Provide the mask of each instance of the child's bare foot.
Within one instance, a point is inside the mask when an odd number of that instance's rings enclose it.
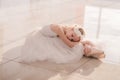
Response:
[[[104,51],[101,50],[94,47],[92,47],[90,53],[88,53],[84,56],[96,58],[98,59],[105,58],[105,56]]]

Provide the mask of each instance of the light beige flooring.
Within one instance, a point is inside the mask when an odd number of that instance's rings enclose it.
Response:
[[[83,58],[80,62],[65,64],[59,64],[44,62],[37,62],[28,64],[26,63],[20,63],[14,60],[3,59],[4,61],[4,63],[0,64],[0,80],[107,80],[105,79],[114,80],[119,80],[120,78],[119,76],[120,72],[120,65],[119,65],[104,63],[98,60],[94,59],[89,59]]]
[[[106,57],[103,61],[103,62],[99,60],[87,58],[83,58],[78,62],[66,64],[58,64],[46,62],[45,62],[23,63],[19,62],[20,57],[20,53],[22,45],[24,44],[25,38],[28,34],[37,28],[52,23],[73,24],[75,23],[83,25],[87,30],[88,34],[87,36],[91,38],[96,38],[96,36],[100,39],[106,38],[111,40],[112,39],[117,40],[112,42],[119,42],[120,38],[120,27],[119,29],[120,23],[119,25],[120,17],[120,1],[118,0],[0,0],[0,80],[120,80],[120,56],[119,43],[114,44],[115,48],[116,49],[113,49],[114,54],[108,53],[106,53]],[[99,25],[100,27],[100,33],[98,30]],[[99,32],[99,35],[97,36],[97,32]]]

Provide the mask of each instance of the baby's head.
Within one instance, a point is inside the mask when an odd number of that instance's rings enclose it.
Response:
[[[79,25],[75,24],[76,25],[72,25],[69,29],[68,27],[68,31],[66,33],[67,38],[72,41],[75,42],[79,42],[82,38],[83,40],[84,35],[85,37],[85,32],[84,28]]]

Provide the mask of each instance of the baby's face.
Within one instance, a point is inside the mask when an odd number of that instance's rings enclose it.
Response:
[[[74,31],[72,27],[70,30],[66,32],[66,37],[70,40],[74,42],[79,42],[81,39],[81,37],[77,36]]]

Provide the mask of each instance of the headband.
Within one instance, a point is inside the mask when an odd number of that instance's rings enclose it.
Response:
[[[80,31],[78,27],[74,27],[74,31],[77,36],[82,37],[83,37],[83,36]]]

